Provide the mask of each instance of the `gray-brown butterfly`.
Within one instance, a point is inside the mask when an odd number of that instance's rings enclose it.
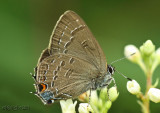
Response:
[[[41,99],[44,104],[50,104],[56,101],[61,100],[65,100],[71,98],[75,98],[81,94],[89,90],[96,90],[97,88],[101,88],[109,85],[113,79],[112,75],[115,71],[111,65],[107,65],[106,59],[103,51],[93,35],[85,23],[75,12],[71,11],[66,11],[59,19],[56,25],[50,38],[49,46],[42,52],[37,65],[34,76],[35,83],[36,95]]]

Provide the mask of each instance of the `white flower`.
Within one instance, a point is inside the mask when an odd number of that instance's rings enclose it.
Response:
[[[128,81],[127,84],[127,89],[130,93],[135,95],[139,93],[140,93],[140,91],[141,89],[139,84],[134,80],[130,81]]]
[[[73,103],[72,99],[67,99],[69,100],[64,101],[66,100],[61,100],[60,103],[62,110],[63,113],[75,113],[75,107],[77,103],[77,101],[76,101]]]
[[[117,88],[115,87],[111,87],[108,92],[109,93],[109,97],[112,102],[116,100],[119,94],[117,91]]]
[[[148,92],[149,99],[152,101],[156,103],[160,102],[160,89],[154,88],[150,88]]]
[[[88,113],[92,112],[93,113],[93,109],[91,107],[88,103],[81,103],[80,102],[79,107],[78,109],[79,113]]]
[[[140,53],[137,47],[133,45],[129,45],[125,46],[124,50],[124,54],[127,58],[128,59],[133,62],[138,62],[141,57]],[[132,56],[132,54],[133,54],[133,55]]]

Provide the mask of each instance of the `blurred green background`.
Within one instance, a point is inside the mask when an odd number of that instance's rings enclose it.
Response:
[[[133,44],[138,47],[144,43],[147,39],[151,39],[158,49],[160,46],[160,0],[88,0],[20,0],[0,0],[0,70],[0,113],[9,112],[2,109],[5,106],[29,106],[29,110],[15,110],[15,112],[46,113],[61,113],[61,109],[58,103],[46,107],[35,95],[28,93],[35,90],[33,86],[34,81],[29,73],[32,72],[43,49],[47,47],[51,33],[60,15],[69,9],[78,13],[85,21],[95,36],[105,53],[108,63],[109,63],[124,56],[123,51],[126,44]],[[141,113],[140,107],[137,103],[137,98],[129,93],[126,88],[126,82],[128,81],[118,74],[114,75],[118,88],[120,94],[117,100],[113,104],[109,112],[110,113]],[[138,81],[142,87],[142,91],[145,91],[145,77],[141,69],[136,65],[126,60],[124,60],[113,65],[121,72],[129,77]],[[160,104],[151,103],[151,109],[152,113],[160,113]],[[153,78],[153,82],[155,82],[155,78],[160,77],[160,67],[158,67],[155,72]],[[158,86],[160,89],[160,84]]]

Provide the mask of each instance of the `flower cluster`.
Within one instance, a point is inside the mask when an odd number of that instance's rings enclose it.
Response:
[[[95,91],[91,91],[90,102],[89,104],[89,96],[90,91],[88,91],[79,96],[79,98],[78,98],[82,103],[79,104],[78,112],[81,113],[107,113],[110,108],[111,108],[112,102],[116,100],[119,94],[117,91],[116,87],[112,87],[108,90],[110,91],[107,91],[107,88],[103,88],[100,92],[100,93],[98,96],[96,89]],[[64,100],[60,101],[61,106],[62,110],[63,113],[75,113],[76,111],[75,112],[75,107],[77,103],[77,101],[74,102],[70,99],[65,101]],[[108,96],[109,94],[109,98]]]
[[[124,51],[125,56],[132,62],[138,64],[143,71],[146,76],[147,85],[146,86],[146,91],[144,95],[141,91],[141,88],[139,84],[135,80],[129,81],[127,83],[127,88],[130,93],[137,96],[141,101],[138,101],[138,102],[142,107],[143,112],[146,112],[144,111],[148,110],[147,112],[149,113],[149,108],[145,108],[148,107],[149,107],[149,99],[154,102],[157,103],[159,103],[160,101],[160,89],[156,88],[158,84],[158,78],[154,85],[152,85],[152,77],[153,73],[157,67],[160,63],[160,49],[159,47],[156,51],[155,49],[155,45],[154,45],[151,40],[147,40],[141,47],[140,45],[140,49],[133,45],[129,45],[125,46]],[[134,53],[136,54],[133,54]],[[132,54],[134,55],[131,55]],[[131,57],[128,57],[129,56]]]

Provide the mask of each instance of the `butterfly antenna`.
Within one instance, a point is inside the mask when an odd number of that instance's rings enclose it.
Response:
[[[112,62],[110,63],[112,64],[125,59],[135,54],[136,53],[133,53],[128,56],[126,56],[124,57],[119,59]]]
[[[133,79],[129,78],[120,72],[116,70],[115,70],[118,74],[122,75],[122,76],[130,81],[133,81],[131,80]]]

